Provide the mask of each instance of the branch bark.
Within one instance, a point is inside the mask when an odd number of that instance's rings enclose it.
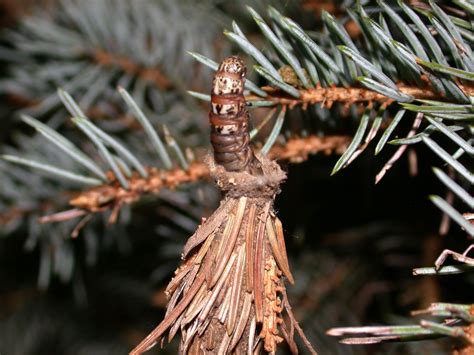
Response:
[[[209,168],[202,162],[195,162],[190,165],[188,170],[176,169],[167,171],[153,168],[148,168],[149,178],[134,177],[129,180],[130,190],[125,190],[115,181],[109,184],[96,187],[79,193],[69,201],[74,208],[71,210],[45,216],[39,220],[43,223],[58,222],[84,215],[84,214],[101,212],[135,202],[146,194],[158,194],[162,188],[174,189],[181,185],[209,179]],[[271,159],[284,160],[294,163],[299,163],[304,161],[312,154],[322,153],[328,155],[333,153],[340,154],[345,150],[351,139],[349,136],[332,136],[320,137],[311,135],[307,137],[290,139],[283,145],[276,145],[270,151],[268,155]],[[0,214],[0,224],[7,224],[16,219],[35,213],[40,213],[47,208],[51,209],[52,203],[43,204],[37,209],[12,209]]]
[[[259,100],[272,101],[278,104],[287,106],[291,109],[297,106],[301,106],[305,110],[309,105],[322,104],[323,107],[329,108],[335,103],[341,103],[348,106],[357,103],[372,103],[376,102],[390,104],[393,100],[384,95],[362,87],[352,86],[354,87],[339,87],[335,86],[327,87],[319,87],[308,89],[300,89],[300,98],[295,98],[273,87],[266,86],[261,88],[268,93],[269,97],[262,98],[256,95],[250,95],[246,97],[246,101]],[[403,93],[412,96],[416,99],[442,100],[446,98],[436,92],[430,85],[422,87],[408,85],[403,83],[398,83],[398,90]],[[474,86],[457,84],[467,96],[474,96]]]

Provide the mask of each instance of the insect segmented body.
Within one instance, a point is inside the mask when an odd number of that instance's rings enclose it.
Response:
[[[247,171],[251,173],[260,173],[260,163],[256,158],[249,144],[248,121],[249,117],[243,92],[246,72],[246,68],[242,60],[236,56],[231,56],[224,59],[220,64],[214,78],[212,87],[210,119],[211,127],[211,141],[214,151],[214,157],[217,164],[221,165],[228,171]]]

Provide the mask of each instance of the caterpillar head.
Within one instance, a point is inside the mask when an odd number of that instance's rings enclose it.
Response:
[[[226,58],[220,63],[220,65],[218,71],[235,74],[239,75],[242,78],[244,78],[246,74],[246,68],[243,60],[237,56],[230,56]]]

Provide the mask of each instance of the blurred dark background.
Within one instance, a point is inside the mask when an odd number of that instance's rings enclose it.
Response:
[[[330,173],[338,157],[317,155],[299,164],[282,163],[289,176],[276,200],[276,208],[285,228],[291,266],[297,283],[289,289],[292,305],[309,338],[321,354],[446,354],[452,344],[443,340],[416,343],[352,346],[338,344],[337,339],[326,336],[325,331],[332,327],[383,324],[413,324],[409,311],[422,308],[436,301],[469,302],[467,289],[472,289],[472,281],[461,275],[444,278],[411,276],[412,267],[431,266],[443,248],[463,250],[466,243],[462,232],[454,225],[445,237],[438,234],[441,215],[428,199],[429,194],[444,194],[442,185],[433,177],[431,167],[439,162],[425,147],[416,146],[417,168],[416,176],[411,173],[407,155],[402,157],[379,184],[374,185],[375,175],[394,152],[387,149],[375,158],[372,146],[346,169],[331,178]],[[37,216],[60,211],[62,186],[53,180],[32,178],[37,173],[20,168],[24,175],[25,195],[31,198],[25,206],[20,195],[3,197],[0,212],[0,351],[1,355],[125,354],[162,320],[166,303],[163,290],[179,262],[180,248],[204,215],[210,215],[220,196],[211,183],[199,183],[162,196],[145,198],[128,210],[115,227],[97,217],[75,240],[70,239],[71,224],[34,227]],[[32,76],[26,79],[27,70],[18,75],[33,60],[15,56],[23,49],[14,47],[15,41],[25,41],[26,34],[15,37],[31,16],[42,16],[46,20],[59,9],[69,6],[74,1],[55,1],[1,0],[0,4],[2,35],[0,57],[0,150],[26,150],[33,133],[18,121],[18,112],[32,110],[42,97],[54,94],[54,85],[61,82]],[[163,114],[189,121],[188,126],[171,127],[182,137],[192,136],[191,143],[198,149],[207,149],[206,106],[186,96],[186,89],[208,92],[212,74],[190,60],[184,64],[193,68],[182,76],[172,72],[173,87],[161,99],[166,107]],[[217,1],[198,2],[213,19],[211,24],[204,16],[202,26],[213,27],[207,35],[212,42],[205,50],[215,60],[233,50],[221,30],[230,27],[232,18],[251,36],[259,36],[243,5]],[[281,9],[300,21],[304,28],[320,27],[317,1],[273,2]],[[173,35],[170,27],[162,60],[173,66],[172,56],[188,56],[186,51],[203,49],[185,47],[194,40]],[[51,123],[80,143],[81,137],[63,121],[67,115],[54,107],[39,114],[42,121]],[[68,252],[55,257],[75,260],[68,276],[55,269],[55,263],[44,256],[66,240]],[[176,9],[186,2],[176,1],[163,6],[175,22],[175,27],[186,26],[187,19]],[[105,110],[113,116],[103,125],[124,136],[132,129],[113,117],[114,112]],[[44,55],[34,58],[36,66],[53,71],[56,60]],[[321,2],[324,7],[338,16],[344,12],[344,2]],[[354,134],[356,123],[345,122],[337,131]],[[149,353],[176,353],[176,342],[160,350],[156,348]],[[109,93],[104,89],[97,96],[97,103],[109,100]],[[152,6],[160,1],[137,1],[135,7]],[[252,6],[264,8],[267,3],[251,2]],[[2,190],[13,189],[11,184],[5,185]],[[410,127],[399,127],[405,133]]]

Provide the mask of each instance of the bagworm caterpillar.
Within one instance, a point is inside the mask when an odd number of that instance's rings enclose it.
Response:
[[[165,319],[129,354],[134,355],[142,354],[160,341],[170,340],[180,331],[181,337],[179,351],[180,355],[228,354],[241,355],[276,354],[279,344],[285,340],[292,354],[298,354],[298,348],[294,339],[295,331],[301,336],[309,352],[316,355],[294,316],[286,294],[285,279],[293,283],[286,251],[283,228],[273,209],[274,199],[286,175],[276,162],[262,156],[257,159],[249,144],[248,115],[243,94],[245,67],[239,57],[227,57],[220,65],[213,82],[210,118],[212,126],[211,137],[215,158],[209,160],[209,170],[224,195],[221,203],[211,216],[207,218],[185,244],[182,256],[183,261],[166,289],[168,301]]]
[[[220,64],[214,77],[211,96],[211,110],[209,115],[211,126],[211,141],[214,152],[214,158],[217,164],[221,165],[228,171],[247,171],[251,173],[260,173],[260,163],[255,156],[249,144],[250,140],[248,126],[249,115],[246,106],[245,98],[243,94],[245,80],[246,70],[243,60],[236,56],[231,56],[224,59]]]

